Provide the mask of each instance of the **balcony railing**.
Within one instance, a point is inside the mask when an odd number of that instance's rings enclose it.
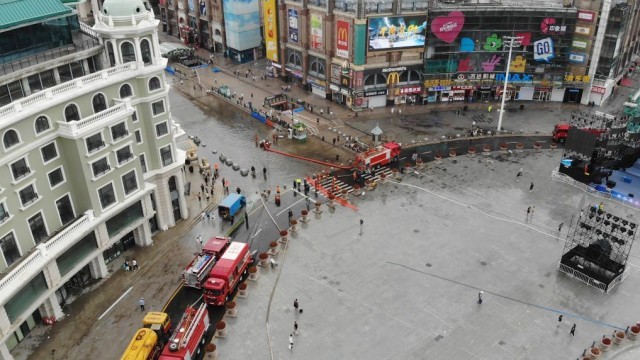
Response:
[[[111,77],[128,71],[137,69],[136,63],[132,62],[116,66],[90,75],[49,88],[45,90],[21,99],[15,101],[3,107],[0,107],[0,119],[14,114],[40,104],[46,105],[50,105],[51,99],[55,96],[63,94],[67,92],[82,88],[84,86],[89,85],[107,80]]]
[[[13,174],[16,181],[23,178],[24,177],[31,173],[31,169],[29,167],[25,166],[22,166],[18,167],[12,167]]]
[[[93,210],[89,210],[75,222],[67,227],[45,242],[40,244],[21,260],[15,264],[5,273],[0,276],[0,303],[4,304],[18,291],[22,288],[25,283],[35,276],[51,261],[57,258],[60,254],[73,245],[88,231],[94,227],[94,217]]]
[[[122,103],[78,121],[65,122],[59,121],[58,124],[58,132],[60,136],[67,137],[77,137],[88,131],[97,128],[105,128],[111,121],[122,119],[131,115],[134,110],[126,103]]]

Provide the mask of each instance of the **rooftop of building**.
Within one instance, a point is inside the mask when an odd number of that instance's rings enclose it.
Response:
[[[565,7],[566,0],[435,0],[433,4],[435,8],[466,7],[497,7],[540,8],[558,8]],[[571,4],[572,0],[567,2]]]
[[[60,2],[60,0],[0,0],[0,30],[11,28],[25,24],[45,19],[61,16],[67,14],[71,14],[73,10]]]

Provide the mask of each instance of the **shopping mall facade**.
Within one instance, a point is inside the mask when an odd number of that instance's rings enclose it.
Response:
[[[633,64],[638,50],[638,3],[633,1],[541,0],[504,0],[499,4],[487,0],[411,2],[400,0],[385,3],[362,0],[336,0],[288,1],[261,0],[265,53],[271,64],[269,71],[320,96],[356,110],[375,107],[442,102],[469,102],[495,100],[501,98],[507,65],[509,69],[507,99],[602,104],[623,81]],[[517,37],[519,41],[512,47],[512,58],[509,62],[509,37]]]

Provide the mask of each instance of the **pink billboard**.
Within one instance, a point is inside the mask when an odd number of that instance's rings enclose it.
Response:
[[[457,11],[453,11],[455,12],[451,12],[446,16],[439,16],[433,19],[431,26],[431,30],[434,35],[439,39],[447,43],[451,43],[455,40],[462,30],[464,25],[465,20],[464,13]]]

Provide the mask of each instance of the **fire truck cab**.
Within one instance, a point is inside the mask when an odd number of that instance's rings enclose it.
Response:
[[[208,240],[206,244],[203,246],[202,250],[187,266],[183,272],[182,277],[185,286],[192,287],[200,289],[202,285],[208,276],[216,261],[225,250],[226,250],[230,243],[230,239],[226,237],[221,237],[217,236]]]
[[[370,169],[377,168],[398,160],[401,150],[401,145],[393,141],[384,144],[368,150],[363,154],[356,157],[355,164],[356,169],[362,172]]]
[[[246,271],[249,265],[253,260],[249,250],[248,244],[237,242],[232,242],[222,256],[216,263],[210,273],[204,285],[204,299],[207,304],[217,306],[225,305],[230,299],[230,297]]]

